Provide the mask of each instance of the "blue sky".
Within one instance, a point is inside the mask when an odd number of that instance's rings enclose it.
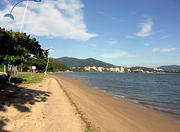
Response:
[[[24,24],[23,31],[29,33],[32,37],[36,37],[44,49],[45,48],[52,48],[55,50],[51,52],[50,56],[55,58],[60,57],[67,56],[81,58],[94,58],[117,65],[130,66],[143,66],[154,67],[162,65],[180,64],[180,0],[42,0],[42,3],[29,2],[29,4]],[[2,16],[9,11],[18,0],[0,0],[0,26],[17,31],[19,31],[26,2],[21,3],[14,9],[13,14],[15,18],[15,22]]]

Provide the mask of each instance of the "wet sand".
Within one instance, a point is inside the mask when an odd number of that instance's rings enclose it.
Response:
[[[132,104],[130,104],[122,100],[118,100],[109,95],[83,84],[78,80],[71,78],[62,77],[58,76],[52,76],[55,78],[60,82],[62,86],[67,92],[72,99],[78,107],[81,110],[96,132],[180,132],[180,123],[165,116],[149,110],[143,108]]]

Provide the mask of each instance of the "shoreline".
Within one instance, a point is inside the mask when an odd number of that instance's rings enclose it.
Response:
[[[89,86],[90,87],[103,93],[111,96],[111,97],[116,99],[119,100],[123,101],[131,105],[136,105],[134,106],[140,107],[147,110],[154,112],[158,114],[160,114],[175,121],[180,123],[180,117],[177,117],[173,115],[178,115],[180,114],[169,111],[162,110],[149,105],[148,103],[141,101],[140,101],[136,99],[125,96],[120,95],[118,94],[119,95],[114,95],[109,93],[105,90],[103,90]],[[75,77],[74,79],[76,79]]]
[[[149,106],[147,105],[148,103],[136,100],[137,99],[132,99],[128,97],[124,96],[125,97],[116,97],[112,95],[111,96],[118,100],[120,100],[124,101],[129,104],[132,105],[136,105],[134,106],[140,107],[149,111],[154,112],[158,114],[160,114],[175,121],[180,123],[180,118],[173,115],[177,115],[179,114],[170,111],[166,111],[164,110],[158,109],[152,106]]]
[[[177,112],[171,109],[167,110],[169,109],[165,109],[162,107],[163,108],[159,107],[158,107],[156,103],[152,104],[147,101],[139,100],[135,98],[129,97],[131,96],[127,96],[121,95],[119,92],[118,94],[116,93],[110,92],[112,91],[106,88],[100,87],[101,88],[94,86],[96,85],[91,85],[91,83],[87,83],[86,80],[84,83],[84,80],[80,78],[64,76],[61,77],[64,77],[76,79],[82,83],[96,90],[103,92],[105,94],[109,95],[114,98],[118,100],[122,100],[133,105],[135,105],[139,107],[141,107],[148,110],[155,112],[159,114],[161,114],[178,122],[180,122],[180,114]],[[61,76],[56,73],[55,74],[55,75],[60,76]],[[166,73],[169,74],[171,73]],[[142,74],[141,72],[140,74]]]
[[[119,100],[116,98],[102,91],[88,86],[82,83],[78,80],[73,78],[59,76],[55,75],[54,77],[59,80],[61,84],[67,91],[73,100],[88,119],[92,124],[96,131],[116,131],[120,130],[129,132],[130,131],[140,132],[141,131],[161,131],[166,132],[174,130],[172,131],[177,132],[180,130],[180,123],[177,121],[167,117],[163,114],[160,113],[153,110],[152,111],[147,108],[143,108],[138,104],[129,103],[123,100]]]
[[[130,97],[124,96],[117,94],[119,95],[115,95],[108,93],[108,90],[97,88],[90,86],[84,83],[80,80],[76,78],[70,77],[66,77],[68,78],[72,78],[79,81],[83,84],[88,86],[89,87],[93,89],[101,92],[107,95],[110,95],[111,97],[116,99],[119,100],[123,101],[131,105],[136,105],[134,106],[140,107],[144,109],[148,110],[152,112],[154,112],[158,114],[160,114],[177,122],[180,123],[180,117],[173,116],[175,115],[179,115],[178,113],[170,112],[172,111],[167,111],[156,108],[152,106],[149,106],[149,104],[145,102],[141,101],[138,100]],[[62,77],[64,77],[63,75]]]

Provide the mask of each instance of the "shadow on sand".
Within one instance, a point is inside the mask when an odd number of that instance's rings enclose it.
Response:
[[[27,104],[33,105],[37,102],[45,102],[48,98],[49,95],[50,97],[51,92],[42,91],[38,90],[35,90],[29,89],[25,87],[21,87],[13,86],[9,84],[0,84],[0,112],[5,112],[7,111],[6,106],[12,106],[18,110],[18,111],[23,112],[30,112],[31,110],[26,106],[24,105]],[[0,115],[0,132],[9,132],[5,130],[3,128],[9,120],[7,118]]]

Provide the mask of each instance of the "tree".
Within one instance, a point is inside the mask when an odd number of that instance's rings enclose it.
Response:
[[[3,63],[7,65],[8,64],[15,66],[32,61],[34,59],[43,60],[47,57],[48,53],[48,51],[41,48],[41,46],[38,41],[37,42],[35,38],[32,38],[31,40],[30,35],[26,35],[26,33],[13,32],[12,30],[8,31],[5,30],[0,28],[0,64]],[[10,81],[12,70],[12,66],[11,69],[8,75],[9,75],[9,79]]]
[[[58,62],[58,60],[50,58],[49,62],[48,71],[55,72],[61,71],[65,71],[70,70],[67,66]]]

